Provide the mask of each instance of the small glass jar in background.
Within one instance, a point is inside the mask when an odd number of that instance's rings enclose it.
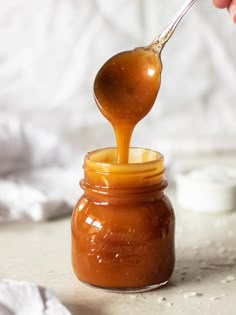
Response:
[[[173,209],[168,197],[164,194],[164,190],[167,186],[167,182],[164,178],[164,159],[160,153],[148,149],[136,148],[130,148],[129,164],[116,164],[117,152],[116,147],[94,151],[87,154],[84,161],[84,177],[81,181],[81,187],[85,191],[75,207],[72,218],[72,260],[74,271],[80,281],[96,287],[114,291],[139,292],[155,289],[167,283],[171,276],[174,268],[175,258],[174,237],[175,221]]]

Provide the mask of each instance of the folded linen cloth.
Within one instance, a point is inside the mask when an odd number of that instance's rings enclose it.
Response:
[[[8,280],[0,280],[0,314],[3,315],[69,315],[71,314],[60,302],[53,292],[47,289],[28,282],[19,282],[6,279]]]
[[[24,123],[15,117],[3,115],[0,119],[0,219],[0,223],[19,220],[41,221],[56,218],[66,214],[70,214],[75,201],[74,192],[75,185],[73,182],[75,171],[71,166],[68,166],[68,158],[72,156],[66,145],[55,135],[40,129],[28,123]]]
[[[68,161],[69,154],[69,150],[61,140],[52,133],[43,130],[29,123],[24,122],[15,116],[9,115],[1,115],[0,120],[0,175],[2,174],[15,173],[19,171],[32,169],[52,164],[63,165]]]
[[[71,214],[73,206],[76,200],[73,195],[75,185],[72,184],[73,175],[72,171],[60,169],[61,168],[55,168],[53,169],[49,169],[37,171],[19,175],[18,176],[0,180],[0,223],[16,221],[34,221],[36,222],[48,220]],[[63,187],[59,184],[63,182]]]

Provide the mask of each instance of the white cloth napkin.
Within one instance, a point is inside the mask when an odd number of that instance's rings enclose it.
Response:
[[[35,284],[27,282],[19,282],[11,280],[0,280],[0,315],[69,315],[71,314],[60,302],[53,292],[45,288],[37,286]]]
[[[66,163],[68,159],[68,148],[65,148],[65,144],[60,141],[55,135],[47,131],[45,131],[30,123],[26,123],[13,115],[1,114],[0,119],[0,175],[19,172],[19,171],[33,169],[52,164],[62,165]]]
[[[48,132],[39,129],[32,125],[27,123],[23,123],[15,117],[5,116],[0,118],[0,219],[0,223],[18,220],[22,220],[41,221],[56,218],[71,213],[76,200],[75,197],[76,182],[74,182],[76,171],[73,167],[67,165],[70,154],[69,150],[63,141]]]

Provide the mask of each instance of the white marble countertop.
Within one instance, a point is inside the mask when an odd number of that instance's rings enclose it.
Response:
[[[13,224],[0,227],[0,248],[1,252],[0,267],[0,278],[8,278],[12,279],[30,281],[53,290],[59,298],[74,315],[95,315],[145,314],[149,315],[156,314],[195,314],[234,315],[236,306],[236,212],[214,215],[199,214],[181,210],[175,203],[174,191],[169,191],[168,193],[175,206],[176,218],[176,265],[174,273],[168,285],[158,290],[140,294],[121,294],[109,293],[91,288],[80,283],[73,274],[70,259],[70,218],[38,224]]]

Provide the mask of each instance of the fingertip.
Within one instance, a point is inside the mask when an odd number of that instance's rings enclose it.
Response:
[[[232,0],[212,0],[213,5],[217,8],[222,9],[227,8],[229,5],[231,1]]]
[[[233,5],[230,5],[228,9],[229,13],[231,16],[234,23],[236,24],[236,4],[231,4]]]

